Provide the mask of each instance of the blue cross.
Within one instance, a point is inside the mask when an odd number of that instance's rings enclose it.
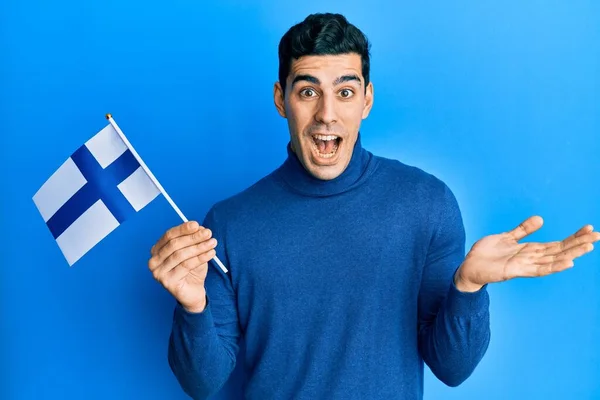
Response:
[[[83,145],[70,156],[85,178],[87,183],[72,196],[46,223],[54,238],[58,238],[70,225],[95,203],[99,200],[103,202],[119,223],[121,223],[136,211],[117,187],[120,183],[133,173],[140,165],[128,148],[122,155],[104,169],[98,162],[86,146]]]

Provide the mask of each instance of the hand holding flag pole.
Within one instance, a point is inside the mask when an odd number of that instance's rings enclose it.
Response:
[[[188,220],[181,211],[168,194],[144,162],[128,140],[112,117],[111,113],[106,114],[106,118],[113,127],[128,148],[144,170],[155,185],[163,195],[168,202],[177,213],[184,223],[189,221]],[[227,269],[224,265],[219,258],[215,254],[214,260],[222,270],[225,274],[229,271]]]

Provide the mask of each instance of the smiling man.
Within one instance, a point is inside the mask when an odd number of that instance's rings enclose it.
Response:
[[[199,400],[215,394],[228,379],[236,363],[240,341],[245,340],[246,399],[422,399],[424,363],[445,384],[456,387],[469,377],[485,354],[490,338],[488,284],[526,276],[542,276],[572,267],[574,259],[592,250],[600,235],[588,225],[562,241],[547,243],[518,243],[543,225],[540,217],[532,216],[514,229],[480,239],[465,256],[465,235],[460,209],[450,188],[436,177],[416,167],[372,154],[361,146],[360,125],[372,109],[374,94],[369,75],[369,47],[366,37],[340,14],[315,14],[293,27],[283,36],[279,48],[279,79],[274,88],[274,101],[279,114],[288,120],[290,137],[287,160],[273,172],[244,191],[213,206],[201,226],[193,221],[168,230],[152,248],[149,267],[154,276],[177,300],[169,345],[169,364],[185,392]],[[229,268],[229,274],[207,264],[217,254]]]

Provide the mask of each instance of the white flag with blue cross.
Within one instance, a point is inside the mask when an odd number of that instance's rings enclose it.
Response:
[[[117,132],[112,120],[107,116],[111,122],[81,146],[58,168],[33,196],[33,200],[62,253],[71,266],[127,219],[142,209],[158,196],[162,192],[148,174],[135,150],[129,147],[125,137]]]

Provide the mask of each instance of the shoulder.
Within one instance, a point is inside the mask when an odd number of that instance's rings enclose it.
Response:
[[[414,194],[420,197],[425,197],[433,201],[446,196],[446,192],[451,191],[448,185],[443,180],[433,173],[416,166],[407,164],[398,160],[379,156],[373,156],[377,159],[378,165],[378,173],[379,179],[383,179],[390,188],[396,188],[404,194]]]
[[[402,202],[409,204],[411,210],[418,219],[420,224],[427,227],[428,238],[436,232],[451,235],[448,237],[463,238],[464,234],[461,209],[453,191],[447,183],[435,174],[418,167],[401,162],[397,160],[378,157],[380,165],[380,176],[386,181],[378,183],[382,186],[386,186]]]
[[[222,223],[236,221],[242,222],[266,207],[274,207],[276,202],[278,187],[273,177],[274,173],[272,172],[240,191],[213,204],[209,210],[206,218],[216,223]]]
[[[459,226],[462,220],[462,211],[454,192],[447,183],[435,174],[422,168],[404,163],[398,160],[377,156],[379,164],[378,179],[377,186],[387,188],[384,190],[401,204],[408,205],[416,217],[421,221],[431,226],[436,225],[445,220]]]

